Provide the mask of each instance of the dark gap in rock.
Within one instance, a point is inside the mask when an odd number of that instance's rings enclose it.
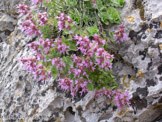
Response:
[[[162,97],[160,97],[160,100],[159,98],[158,103],[162,103]]]
[[[44,91],[40,94],[43,96],[45,96],[46,92],[47,91]]]
[[[75,97],[74,98],[75,102],[77,102],[84,98],[87,94],[88,93],[83,93],[81,96],[80,92],[82,89],[80,87]]]
[[[137,0],[134,0],[133,3],[134,8],[135,7],[136,10],[137,8]]]
[[[162,74],[162,63],[158,68],[158,74]]]
[[[146,87],[142,88],[138,87],[136,90],[136,93],[139,95],[141,95],[145,97],[148,95],[148,88]]]
[[[146,79],[146,84],[148,87],[153,86],[157,85],[156,84],[156,82],[152,79]]]
[[[135,73],[139,72],[138,71],[138,68],[134,67]]]
[[[162,81],[162,77],[160,77],[159,80]]]
[[[143,55],[142,61],[143,60],[144,60],[146,56],[147,51],[147,47],[146,49],[143,50],[145,51],[139,51],[139,55]]]
[[[69,112],[73,115],[75,115],[75,113],[72,109],[72,107],[69,107],[67,108]]]
[[[128,73],[128,77],[130,80],[132,76],[129,74]]]
[[[79,115],[81,115],[81,113],[83,110],[80,105],[79,108],[77,108]]]
[[[162,114],[161,114],[154,120],[150,122],[162,122]]]
[[[159,56],[162,60],[162,53],[159,54]],[[158,51],[160,52],[160,50]]]
[[[86,120],[83,116],[82,118],[82,112],[83,110],[81,106],[80,106],[77,108],[78,112],[78,113],[81,118],[82,122],[86,122]]]
[[[39,119],[34,119],[33,122],[39,122]]]
[[[5,35],[9,36],[11,33],[11,31],[7,30],[5,30]]]
[[[45,122],[57,122],[57,121],[56,119],[52,117],[53,118],[51,118],[47,121]],[[58,122],[60,121],[58,119],[58,121]]]
[[[19,76],[19,80],[22,80],[23,78],[23,76]]]
[[[19,43],[20,42],[16,42],[15,45],[15,47],[18,47]]]
[[[147,37],[145,33],[142,37],[142,39],[146,39]]]
[[[114,106],[112,107],[114,112],[115,111],[117,110],[117,106]]]
[[[147,101],[144,97],[142,100],[136,92],[132,94],[134,95],[133,96],[130,101],[132,106],[136,112],[137,109],[142,109],[147,107]]]
[[[149,62],[148,65],[147,70],[149,70],[152,65],[152,62]]]
[[[99,121],[106,120],[110,119],[113,115],[112,113],[108,112],[106,114],[106,112],[101,116],[100,117],[98,120]]]
[[[106,104],[104,108],[103,107],[101,111],[105,111],[108,110],[111,105],[110,104]]]
[[[157,45],[151,45],[151,48],[158,48]]]
[[[162,39],[162,30],[158,30],[154,38],[160,39],[161,37]]]
[[[1,37],[0,38],[0,43],[4,42],[3,41]]]
[[[136,32],[133,30],[132,29],[129,33],[129,35],[128,35],[131,40],[133,40],[134,36],[136,39],[137,35],[137,32]]]
[[[152,22],[149,26],[150,29],[155,28],[160,28],[160,22],[154,22],[156,21]]]
[[[142,39],[140,38],[145,39],[147,38],[147,34],[146,36],[145,32],[148,28],[149,26],[145,23],[144,22],[142,26],[141,24],[141,28],[143,28],[137,32],[136,32],[133,30],[132,29],[129,33],[129,38],[131,38],[131,40],[136,39],[133,41],[135,41],[135,44],[138,42],[136,41],[135,40],[140,40]]]
[[[148,29],[149,25],[145,23],[144,22],[141,26],[142,28],[139,32],[138,30],[138,34],[142,32],[144,33],[147,29]]]

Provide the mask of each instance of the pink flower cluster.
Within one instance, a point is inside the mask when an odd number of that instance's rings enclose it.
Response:
[[[86,69],[88,69],[90,71],[94,71],[95,67],[92,65],[94,65],[92,61],[91,62],[90,58],[87,57],[86,59],[82,59],[82,58],[75,56],[77,55],[72,55],[74,56],[71,56],[73,60],[74,65],[70,67],[72,68],[71,69],[69,73],[70,74],[74,73],[75,78],[76,77],[80,77],[84,76],[88,78],[88,76],[85,70]]]
[[[42,13],[39,13],[38,16],[38,20],[36,20],[38,21],[34,20],[33,14],[31,13],[30,12],[26,18],[25,17],[25,22],[22,23],[23,31],[29,36],[33,35],[37,36],[40,35],[39,26],[44,26],[48,21],[48,17],[46,12]],[[22,4],[21,4],[16,8],[18,8],[18,12],[23,15],[25,15],[29,12],[30,8],[29,6]],[[38,2],[42,2],[42,0],[33,0],[35,4],[36,3],[37,4]]]
[[[128,41],[127,40],[128,36],[126,35],[128,34],[124,33],[124,26],[122,25],[121,24],[119,30],[116,30],[114,36],[115,41],[119,44],[122,42]]]
[[[128,93],[126,92],[123,93],[119,90],[106,90],[105,86],[103,89],[96,91],[95,96],[96,97],[106,96],[107,97],[115,102],[117,107],[118,107],[119,111],[120,110],[125,106],[129,106],[130,104],[129,98],[130,100],[130,98]]]
[[[92,57],[95,55],[96,56],[95,60],[96,58],[96,67],[98,64],[99,68],[101,68],[107,70],[112,68],[112,63],[110,61],[113,57],[114,59],[113,55],[110,55],[107,51],[106,52],[104,48],[100,48],[100,45],[105,45],[106,41],[99,38],[99,37],[96,33],[93,37],[94,39],[91,43],[90,39],[86,36],[85,37],[81,36],[77,36],[77,35],[73,38],[76,40],[77,40],[76,46],[78,46],[78,48],[77,49],[81,51],[84,54],[82,55],[86,55],[91,58]]]
[[[83,77],[81,77],[78,79],[74,81],[69,79],[69,78],[66,77],[62,79],[57,80],[59,81],[59,87],[60,85],[61,89],[66,90],[70,90],[70,92],[73,98],[78,92],[79,92],[82,97],[83,93],[87,93],[88,92],[87,85],[90,81],[85,80]]]
[[[26,21],[22,23],[23,31],[29,36],[33,35],[34,34],[36,36],[40,35],[40,32],[38,26],[37,27],[36,22],[33,18],[33,16],[34,15],[30,14],[26,17]]]
[[[94,34],[93,39],[94,37],[94,41],[98,43],[98,45],[105,45],[106,43],[106,41],[99,38],[100,37],[96,34]]]
[[[44,54],[47,55],[50,53],[50,49],[55,47],[54,46],[53,41],[49,39],[45,39],[41,38],[39,42],[34,42],[27,45],[31,48],[32,48],[35,53],[35,57],[33,58],[26,58],[22,57],[21,60],[21,61],[23,64],[24,68],[34,75],[35,78],[39,78],[39,81],[45,82],[46,79],[51,78],[51,71],[49,70],[47,71],[45,66],[43,66],[43,64],[39,63],[44,61],[47,62],[51,62],[51,59],[49,59],[47,60],[45,56],[44,55]]]
[[[74,82],[66,77],[63,79],[59,79],[59,86],[62,88],[60,89],[69,90],[72,88],[72,84]]]
[[[59,18],[57,15],[56,19],[58,20],[58,25],[59,31],[64,30],[62,29],[67,29],[69,32],[71,29],[70,23],[71,25],[71,23],[75,24],[74,20],[73,22],[72,20],[68,15],[67,17],[64,13],[60,13],[60,14]]]
[[[126,92],[122,93],[122,92],[118,90],[114,99],[116,104],[120,111],[122,109],[124,105],[128,105],[129,106],[130,105],[130,101],[128,100],[130,99],[128,93],[129,92]]]
[[[91,43],[89,38],[87,36],[83,37],[84,36],[77,36],[77,35],[73,38],[76,40],[77,40],[76,46],[79,46],[77,49],[81,51],[85,56],[87,51],[88,50],[90,49],[90,43]]]
[[[48,39],[41,38],[39,41],[40,42],[34,42],[27,45],[32,48],[34,51],[36,55],[36,59],[39,61],[42,61],[46,59],[44,57],[43,54],[48,55],[50,53],[50,49],[55,47],[52,40]],[[44,52],[41,52],[42,51]]]
[[[22,4],[20,4],[16,7],[18,8],[18,12],[23,15],[26,15],[30,9],[30,7],[26,5]]]
[[[33,19],[33,15],[34,14],[30,13],[29,14],[25,19],[26,21],[22,23],[23,31],[29,36],[33,35],[34,33],[35,36],[39,36],[41,33],[39,29],[39,26],[45,26],[43,25],[47,24],[48,20],[48,17],[46,12],[44,13],[39,13],[38,18],[38,20],[37,21]]]
[[[63,67],[65,67],[65,64],[63,63],[62,58],[56,58],[52,59],[52,65],[56,66],[57,69],[61,71],[63,71]]]
[[[41,46],[42,44],[43,50],[46,55],[50,53],[50,49],[55,47],[54,43],[53,45],[53,40],[49,39],[47,39],[41,38],[40,41]]]
[[[32,0],[32,4],[35,5],[39,4],[37,3],[42,3],[44,1],[40,0]]]
[[[105,52],[104,48],[98,48],[96,54],[95,53],[96,57],[96,65],[100,66],[99,67],[99,68],[104,69],[107,71],[108,69],[112,69],[112,63],[110,61],[113,57],[114,59],[113,55],[110,55],[106,50]]]
[[[67,52],[69,48],[69,46],[65,45],[62,43],[62,39],[59,39],[55,40],[55,41],[57,45],[57,49],[61,54],[65,54],[66,50]]]
[[[51,71],[46,71],[43,65],[44,64],[37,64],[37,59],[35,58],[26,58],[22,57],[21,60],[21,61],[23,64],[25,70],[27,70],[34,75],[35,78],[39,78],[39,81],[42,81],[44,83],[47,78],[51,78]]]
[[[40,19],[40,23],[39,21],[40,25],[45,25],[48,21],[47,13],[45,12],[43,13],[39,13],[38,18]]]

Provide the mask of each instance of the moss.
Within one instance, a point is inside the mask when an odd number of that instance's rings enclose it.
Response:
[[[144,7],[141,0],[137,0],[136,3],[137,7],[140,9],[140,13],[139,13],[142,20],[145,21],[146,20],[144,16],[145,14]]]

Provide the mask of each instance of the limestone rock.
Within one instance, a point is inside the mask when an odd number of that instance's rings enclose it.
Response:
[[[131,96],[131,105],[123,116],[118,116],[116,106],[111,107],[109,100],[103,97],[97,99],[93,98],[94,92],[90,92],[82,98],[77,98],[77,100],[73,100],[69,97],[65,95],[65,92],[60,90],[60,89],[52,79],[47,82],[43,85],[33,78],[28,72],[23,70],[23,67],[19,60],[23,56],[32,56],[32,51],[26,46],[29,42],[38,40],[37,36],[29,38],[24,35],[21,31],[20,23],[22,22],[23,17],[18,17],[15,6],[19,3],[24,2],[28,5],[30,1],[24,0],[23,1],[17,0],[1,0],[0,3],[0,84],[0,117],[4,121],[12,121],[16,122],[23,120],[26,122],[34,121],[69,122],[138,122],[146,122],[161,121],[162,111],[162,62],[162,57],[160,46],[159,46],[162,41],[162,33],[160,24],[161,12],[161,2],[158,0],[144,0],[140,3],[143,5],[145,12],[144,16],[146,20],[143,20],[140,15],[140,10],[136,2],[140,0],[126,0],[125,7],[121,10],[122,22],[126,27],[126,30],[129,36],[128,41],[123,43],[120,45],[113,45],[109,47],[115,55],[118,51],[117,61],[114,62],[112,71],[118,81],[119,87],[128,91]],[[123,83],[123,77],[128,74],[126,80],[130,80],[130,87],[126,89]],[[134,17],[133,21],[129,21],[128,17]],[[138,75],[140,70],[143,74],[143,76]],[[114,30],[118,25],[109,29]],[[131,79],[132,75],[136,78]]]

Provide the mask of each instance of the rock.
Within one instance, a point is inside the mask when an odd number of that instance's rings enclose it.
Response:
[[[17,11],[15,6],[23,2],[29,5],[30,1],[24,0],[23,1],[17,0],[1,0],[0,3],[0,84],[0,117],[4,121],[18,121],[22,120],[26,122],[33,121],[45,121],[58,122],[62,121],[67,122],[130,122],[144,122],[161,121],[162,105],[162,77],[161,50],[160,45],[162,36],[161,35],[161,28],[160,24],[161,18],[161,3],[157,0],[144,0],[140,3],[144,8],[144,18],[142,18],[140,14],[141,12],[140,7],[136,5],[138,0],[126,0],[126,3],[123,9],[121,10],[122,22],[126,27],[126,31],[129,36],[128,41],[123,43],[120,45],[116,45],[112,44],[109,48],[113,53],[117,55],[113,65],[112,71],[116,78],[120,88],[128,91],[131,96],[131,106],[125,112],[123,116],[119,116],[116,106],[111,106],[109,101],[106,97],[94,98],[94,92],[90,92],[81,99],[75,101],[65,95],[64,91],[62,91],[57,87],[55,82],[51,79],[44,85],[40,84],[37,79],[33,79],[32,75],[22,69],[23,67],[19,60],[22,56],[30,57],[33,53],[26,45],[32,41],[37,41],[37,37],[28,38],[22,33],[20,24],[23,20],[23,17],[18,17]],[[126,81],[130,80],[130,84],[127,89],[123,84],[123,76],[128,75]],[[118,24],[109,29],[111,31],[118,27]],[[140,70],[144,76],[138,75]],[[157,7],[154,7],[155,3]],[[131,77],[135,76],[135,78]]]

